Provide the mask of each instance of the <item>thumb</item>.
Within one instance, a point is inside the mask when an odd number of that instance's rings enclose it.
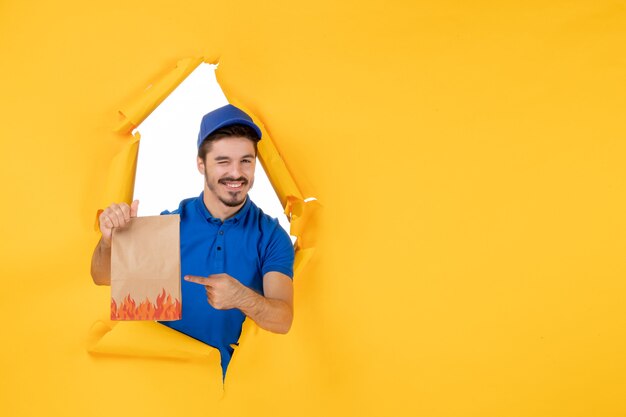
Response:
[[[131,205],[130,208],[130,217],[137,217],[138,208],[139,200],[134,200]]]

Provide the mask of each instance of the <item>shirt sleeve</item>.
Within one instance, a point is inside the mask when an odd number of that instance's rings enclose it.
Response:
[[[282,227],[276,225],[267,246],[261,270],[263,277],[266,273],[274,271],[282,273],[293,279],[293,268],[295,255],[293,245],[289,236]]]

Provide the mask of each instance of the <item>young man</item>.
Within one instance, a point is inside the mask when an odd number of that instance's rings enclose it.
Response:
[[[294,251],[288,234],[279,226],[278,221],[263,213],[249,198],[247,194],[253,184],[258,142],[261,137],[261,131],[247,114],[232,105],[227,105],[205,115],[202,120],[198,141],[197,169],[205,177],[204,189],[199,197],[183,200],[176,211],[161,214],[180,214],[180,243],[182,283],[182,319],[163,324],[204,342],[220,350],[224,375],[233,352],[231,344],[237,344],[246,315],[264,329],[278,333],[287,333],[291,326],[293,315],[293,271]],[[138,200],[129,205],[125,203],[113,204],[105,209],[99,218],[102,236],[93,254],[91,272],[94,282],[99,285],[110,285],[112,228],[125,226],[137,214]]]

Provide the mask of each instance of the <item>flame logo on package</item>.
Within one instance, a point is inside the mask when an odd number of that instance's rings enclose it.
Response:
[[[181,301],[173,297],[163,289],[161,293],[156,298],[156,303],[154,303],[148,298],[139,304],[129,295],[131,294],[126,295],[118,306],[114,298],[111,299],[111,320],[162,320],[164,321],[181,319]]]

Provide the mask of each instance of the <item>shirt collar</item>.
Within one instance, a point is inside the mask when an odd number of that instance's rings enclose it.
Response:
[[[205,205],[203,198],[204,192],[201,193],[197,200],[196,199],[197,204],[196,205],[200,212],[205,218],[208,221],[212,223],[220,224],[222,223],[221,219],[214,217],[209,211]],[[249,196],[246,196],[246,200],[243,206],[239,210],[236,214],[224,221],[226,224],[232,223],[236,224],[245,216],[249,209],[251,204],[252,204]]]

